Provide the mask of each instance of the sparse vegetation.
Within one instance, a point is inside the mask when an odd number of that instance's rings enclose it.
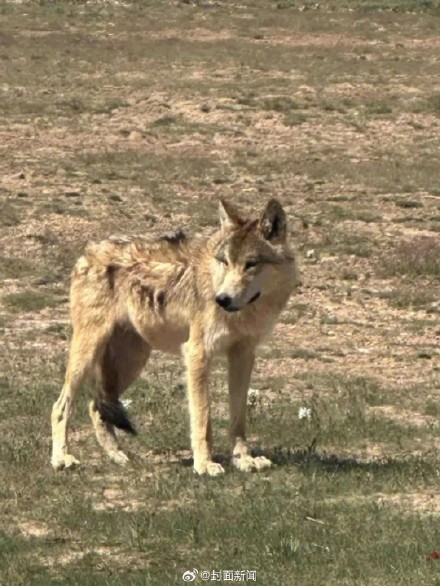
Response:
[[[417,236],[417,237],[397,243],[392,250],[382,256],[380,260],[379,269],[380,273],[384,276],[429,277],[440,280],[440,240],[435,236]]]
[[[440,332],[440,276],[438,31],[440,2],[411,0],[244,0],[240,2],[34,0],[0,2],[0,143],[3,147],[0,198],[0,392],[2,400],[0,455],[0,584],[11,585],[164,586],[181,584],[184,570],[256,570],[258,585],[351,586],[435,585],[439,583],[438,561],[425,555],[438,550],[439,474],[438,336]],[[262,475],[242,475],[228,468],[227,391],[223,360],[215,363],[212,390],[216,455],[227,467],[227,475],[217,480],[193,477],[182,363],[163,355],[153,357],[147,373],[127,394],[140,436],[124,440],[134,463],[123,470],[103,458],[93,436],[87,411],[88,393],[80,397],[74,421],[74,445],[84,466],[68,473],[53,474],[49,462],[49,413],[62,384],[70,331],[67,300],[69,271],[87,240],[125,233],[150,233],[183,225],[191,231],[216,224],[218,196],[257,210],[269,196],[279,197],[288,211],[291,230],[301,253],[302,285],[258,359],[250,399],[249,433],[256,450],[272,457],[275,468]]]
[[[19,258],[9,257],[0,257],[0,278],[4,279],[9,278],[22,278],[28,275],[34,274],[35,270],[35,266],[31,263],[30,259]]]
[[[390,305],[399,309],[426,309],[436,300],[437,290],[432,288],[422,288],[415,285],[400,285],[391,291],[383,293],[381,297],[389,301]]]
[[[30,290],[26,290],[15,293],[11,293],[3,297],[4,302],[10,311],[16,313],[23,312],[38,311],[47,307],[52,307],[59,304],[62,300],[59,296],[49,293]]]

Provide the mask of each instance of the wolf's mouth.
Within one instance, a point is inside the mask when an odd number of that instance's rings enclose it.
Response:
[[[250,304],[256,301],[260,296],[260,292],[256,293],[249,301],[248,304]]]

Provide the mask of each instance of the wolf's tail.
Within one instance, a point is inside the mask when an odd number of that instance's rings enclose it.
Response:
[[[95,406],[103,421],[109,423],[122,430],[133,435],[137,435],[137,431],[130,420],[128,415],[121,401],[109,402],[99,398],[96,398],[94,402]]]

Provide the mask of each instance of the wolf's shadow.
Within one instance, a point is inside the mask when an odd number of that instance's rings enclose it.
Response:
[[[323,471],[334,471],[347,472],[353,470],[362,470],[369,472],[388,470],[396,470],[403,469],[406,465],[406,459],[402,459],[388,458],[384,457],[373,460],[365,460],[352,456],[338,456],[337,454],[331,453],[312,451],[305,449],[276,448],[270,449],[263,449],[256,447],[251,450],[252,457],[264,456],[272,461],[274,468],[281,467],[291,467],[304,470],[311,469],[319,469]],[[225,466],[229,466],[231,459],[231,455],[221,454],[216,454],[212,460]],[[186,467],[193,467],[193,458],[182,458],[179,463]]]

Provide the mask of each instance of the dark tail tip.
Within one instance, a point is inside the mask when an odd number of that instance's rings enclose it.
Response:
[[[103,421],[107,422],[124,431],[133,435],[137,435],[137,432],[129,418],[128,415],[120,401],[110,403],[105,401],[95,400],[95,405]]]

